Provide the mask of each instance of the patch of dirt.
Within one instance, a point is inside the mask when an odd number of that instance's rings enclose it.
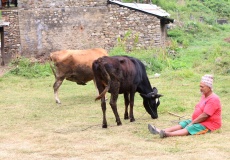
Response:
[[[223,40],[229,43],[230,43],[230,37],[226,38]]]
[[[0,66],[0,77],[1,77],[7,72],[11,69],[10,68],[9,66]]]

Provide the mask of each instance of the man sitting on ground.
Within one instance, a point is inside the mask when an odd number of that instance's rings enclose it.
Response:
[[[148,124],[148,128],[151,133],[154,134],[160,134],[160,137],[163,138],[173,136],[179,136],[194,135],[205,134],[205,133],[219,129],[222,126],[221,105],[219,97],[213,92],[213,76],[211,75],[204,75],[201,80],[200,85],[200,90],[202,94],[200,101],[196,106],[191,119],[179,122],[179,124],[165,129],[161,130],[152,125]]]

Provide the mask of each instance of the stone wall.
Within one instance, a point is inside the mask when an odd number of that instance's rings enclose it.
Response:
[[[20,42],[19,22],[18,11],[16,10],[2,10],[2,17],[4,21],[9,22],[10,22],[10,25],[4,27],[4,45],[5,63],[8,63],[12,58],[13,57],[19,55],[21,51],[20,48],[21,47]]]
[[[106,44],[105,43],[106,48],[110,48],[114,46],[116,43],[118,38],[119,39],[123,39],[123,41],[127,47],[127,48],[132,49],[132,47],[141,48],[150,48],[156,46],[160,46],[164,44],[163,38],[161,35],[161,31],[160,20],[154,16],[150,15],[123,7],[120,7],[116,5],[109,5],[109,13],[107,17],[106,16],[107,20],[105,23],[105,28]],[[127,32],[130,32],[130,36],[127,36]]]
[[[20,18],[20,31],[22,48],[22,52],[38,57],[46,55],[53,51],[65,49],[83,49],[95,47],[104,47],[104,42],[101,36],[103,30],[103,26],[105,19],[107,8],[106,6],[101,6],[99,7],[74,7],[56,8],[52,9],[48,8],[28,10],[21,10],[19,16],[24,18]],[[98,33],[98,36],[91,36],[96,34],[94,32]]]
[[[133,47],[142,48],[150,48],[164,45],[164,38],[165,34],[161,27],[160,20],[154,16],[133,10],[113,4],[107,4],[107,0],[86,0],[82,1],[74,0],[19,0],[19,9],[17,13],[19,18],[19,32],[14,35],[20,35],[20,42],[16,41],[12,46],[17,46],[17,50],[11,50],[16,54],[19,50],[21,55],[26,56],[30,56],[38,58],[47,57],[53,51],[65,49],[84,49],[88,48],[101,47],[109,50],[117,44],[119,38],[122,44],[127,46],[128,50]]]
[[[39,8],[57,8],[74,7],[88,7],[103,6],[107,5],[107,0],[20,0],[19,5],[19,7],[24,9]]]

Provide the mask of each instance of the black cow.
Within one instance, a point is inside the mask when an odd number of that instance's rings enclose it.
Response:
[[[162,95],[158,94],[156,87],[152,88],[147,75],[144,64],[139,60],[135,58],[127,56],[115,56],[111,57],[102,57],[98,59],[93,62],[93,71],[96,83],[98,89],[100,94],[95,100],[101,99],[101,105],[103,113],[103,122],[102,127],[107,129],[106,112],[106,107],[105,96],[106,92],[111,93],[110,104],[116,119],[117,125],[121,125],[122,124],[117,111],[117,104],[118,94],[124,94],[125,104],[125,108],[124,119],[129,119],[130,117],[130,122],[136,121],[135,120],[133,113],[134,100],[135,92],[139,92],[143,100],[143,104],[146,110],[151,116],[153,119],[158,118],[157,109],[160,103],[159,99]],[[128,106],[130,103],[130,110],[128,116]]]

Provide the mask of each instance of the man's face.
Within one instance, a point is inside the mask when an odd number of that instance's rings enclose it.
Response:
[[[207,95],[211,90],[212,89],[205,84],[205,83],[200,82],[200,92],[205,95]]]

